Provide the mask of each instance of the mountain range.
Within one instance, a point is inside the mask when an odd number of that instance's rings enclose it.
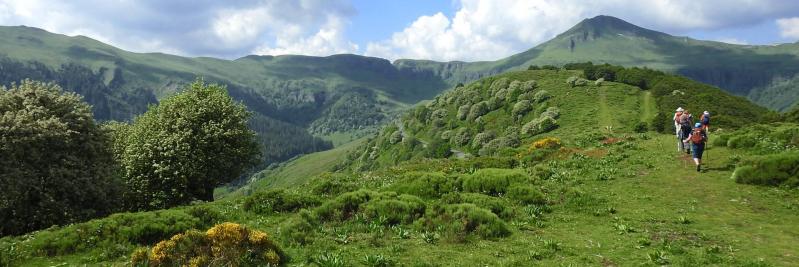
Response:
[[[642,28],[613,17],[599,16],[583,21],[553,39],[521,53],[495,61],[473,62],[443,62],[401,59],[394,62],[379,58],[354,55],[337,55],[322,57],[288,55],[282,56],[247,56],[233,60],[204,57],[183,57],[159,53],[132,53],[83,36],[71,37],[25,26],[0,27],[0,84],[6,85],[26,78],[56,82],[67,90],[78,92],[93,106],[96,118],[103,120],[129,120],[163,97],[170,95],[187,83],[201,77],[207,81],[225,84],[233,97],[245,103],[255,115],[262,136],[279,134],[283,141],[268,161],[276,162],[303,153],[329,148],[331,144],[316,137],[322,136],[341,144],[380,124],[396,113],[420,101],[429,99],[449,88],[495,74],[524,69],[532,65],[560,65],[577,62],[609,63],[617,65],[645,67],[683,75],[698,81],[714,85],[774,110],[785,111],[796,105],[799,93],[796,87],[799,83],[799,44],[765,45],[738,45],[680,37]],[[281,133],[265,132],[272,126],[286,130]]]

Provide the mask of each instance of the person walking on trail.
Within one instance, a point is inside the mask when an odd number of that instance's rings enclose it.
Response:
[[[694,161],[696,165],[696,170],[698,173],[701,169],[702,157],[707,139],[706,133],[703,129],[702,123],[696,123],[693,129],[688,136],[684,141],[686,143],[690,143],[691,147],[692,156]]]
[[[710,114],[708,111],[704,111],[703,114],[700,119],[700,123],[702,124],[702,128],[706,133],[709,132],[710,118]]]
[[[680,137],[682,148],[686,154],[691,154],[690,147],[684,141],[690,134],[692,130],[693,120],[692,116],[688,110],[684,110],[680,116],[678,121],[680,125]]]
[[[682,107],[678,107],[675,112],[674,116],[673,117],[673,121],[675,128],[675,134],[677,138],[677,152],[682,151],[682,140],[683,138],[681,134],[681,125],[679,121],[681,115],[683,114],[684,110]]]

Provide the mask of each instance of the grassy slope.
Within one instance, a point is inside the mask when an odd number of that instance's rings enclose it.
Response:
[[[230,192],[223,188],[214,194],[217,199],[224,198],[231,198],[240,197],[256,191],[278,188],[294,187],[306,183],[310,179],[324,172],[329,171],[335,166],[344,160],[345,156],[364,142],[366,138],[361,138],[339,146],[330,150],[312,153],[281,164],[275,169],[265,170],[255,174],[252,177],[253,181],[242,187]]]
[[[799,243],[799,191],[737,184],[730,179],[729,157],[742,152],[712,147],[706,153],[706,172],[695,173],[689,158],[673,151],[673,136],[649,133],[650,138],[638,138],[625,144],[602,145],[597,142],[585,147],[570,141],[587,132],[605,131],[604,126],[613,125],[615,134],[605,134],[622,138],[631,130],[630,125],[651,114],[652,102],[647,103],[647,93],[626,85],[610,83],[598,88],[592,86],[569,89],[561,85],[571,73],[538,71],[505,74],[509,77],[533,77],[554,96],[551,101],[561,109],[560,128],[546,134],[566,140],[567,151],[584,154],[595,160],[616,157],[622,160],[601,166],[617,169],[610,181],[592,178],[602,170],[589,168],[563,169],[559,179],[542,181],[541,187],[545,188],[552,212],[532,221],[522,217],[508,220],[512,231],[511,237],[488,240],[473,238],[464,243],[441,240],[435,244],[425,243],[421,232],[412,230],[408,239],[399,239],[392,229],[384,229],[385,235],[376,237],[373,233],[351,230],[347,242],[341,242],[338,233],[350,226],[324,225],[311,245],[292,246],[278,236],[283,222],[296,215],[290,213],[259,215],[242,211],[240,197],[233,197],[208,204],[224,214],[224,220],[238,222],[272,233],[293,259],[290,265],[303,265],[326,253],[337,255],[348,265],[360,265],[366,256],[382,255],[401,265],[441,264],[459,266],[508,265],[514,266],[542,265],[654,265],[648,255],[660,250],[671,264],[690,266],[705,264],[759,266],[784,266],[799,265],[799,256],[795,252],[795,244]],[[276,177],[263,180],[265,186],[285,186],[303,193],[322,180],[311,177],[325,170],[316,167],[342,159],[346,145],[335,150],[308,155],[277,171]],[[397,181],[394,176],[416,168],[448,169],[457,159],[434,161],[414,160],[374,172],[341,174],[354,177],[361,188],[384,189]],[[92,264],[103,265],[121,264],[125,258],[95,259],[100,252],[92,251],[60,256],[34,258],[17,264],[37,266]],[[581,198],[559,191],[580,192]],[[620,231],[621,224],[631,231]],[[525,145],[536,138],[524,140]],[[522,207],[514,206],[520,213]]]

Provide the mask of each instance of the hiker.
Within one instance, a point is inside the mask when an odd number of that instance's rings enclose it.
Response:
[[[706,133],[709,132],[710,117],[710,113],[708,111],[704,111],[703,114],[700,119],[700,123],[702,124],[702,128]]]
[[[682,141],[683,137],[681,135],[681,127],[679,121],[680,116],[682,115],[684,110],[682,107],[678,107],[673,117],[673,121],[675,128],[675,133],[678,141],[677,146],[677,150],[678,152],[682,150]]]
[[[693,120],[692,116],[688,110],[684,110],[680,116],[678,120],[680,127],[680,134],[681,132],[680,140],[684,140],[688,138],[692,130]],[[685,142],[681,142],[682,148],[687,154],[691,154],[690,147]]]
[[[703,127],[702,123],[696,123],[693,129],[688,136],[689,137],[684,140],[685,144],[690,142],[692,154],[693,159],[696,165],[696,170],[698,173],[701,169],[701,162],[703,153],[705,148],[705,144],[707,140],[707,136],[705,132],[702,127]]]

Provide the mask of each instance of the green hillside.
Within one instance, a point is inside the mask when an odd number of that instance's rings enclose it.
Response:
[[[325,137],[358,136],[380,124],[389,116],[408,105],[433,96],[447,86],[436,76],[397,70],[388,60],[352,55],[336,55],[328,57],[288,56],[249,56],[233,60],[227,60],[201,57],[189,58],[157,53],[134,53],[122,50],[86,37],[71,37],[47,32],[40,29],[20,26],[0,28],[0,85],[8,85],[29,79],[55,82],[67,90],[79,93],[92,105],[95,117],[101,120],[115,120],[126,121],[143,112],[149,106],[200,76],[207,81],[226,85],[231,96],[245,103],[256,115],[252,125],[262,137],[264,145],[265,163],[279,162],[300,154],[329,149],[332,145],[310,135]]]
[[[124,265],[133,259],[141,264],[144,249],[169,247],[171,243],[156,243],[193,228],[203,231],[221,222],[232,222],[267,233],[273,245],[282,248],[291,266],[416,266],[643,265],[790,266],[799,264],[795,251],[799,204],[799,172],[779,168],[798,164],[799,125],[788,123],[755,125],[764,109],[721,91],[677,76],[659,77],[663,86],[678,83],[682,91],[703,93],[661,95],[657,89],[644,90],[624,83],[583,80],[583,70],[539,70],[513,72],[486,78],[446,92],[429,103],[417,107],[361,145],[308,155],[265,173],[249,194],[232,194],[222,200],[159,211],[116,214],[106,218],[0,239],[0,265],[48,266],[59,265]],[[661,102],[676,98],[695,106],[689,108],[723,110],[735,106],[741,111],[714,125],[703,171],[696,172],[688,155],[676,152],[674,136],[646,130],[658,120]],[[148,254],[154,260],[181,252],[159,250],[166,254]],[[189,247],[188,233],[171,238]]]
[[[401,68],[433,72],[452,84],[476,80],[478,78],[507,71],[524,69],[531,65],[561,65],[577,62],[607,63],[616,65],[646,67],[683,75],[692,79],[717,86],[735,94],[749,97],[757,103],[773,109],[784,111],[796,102],[794,86],[786,87],[786,81],[792,81],[799,72],[799,44],[763,45],[736,45],[675,36],[639,27],[616,18],[607,16],[598,16],[581,22],[558,36],[527,51],[494,62],[440,62],[409,60],[398,60],[395,64]]]

